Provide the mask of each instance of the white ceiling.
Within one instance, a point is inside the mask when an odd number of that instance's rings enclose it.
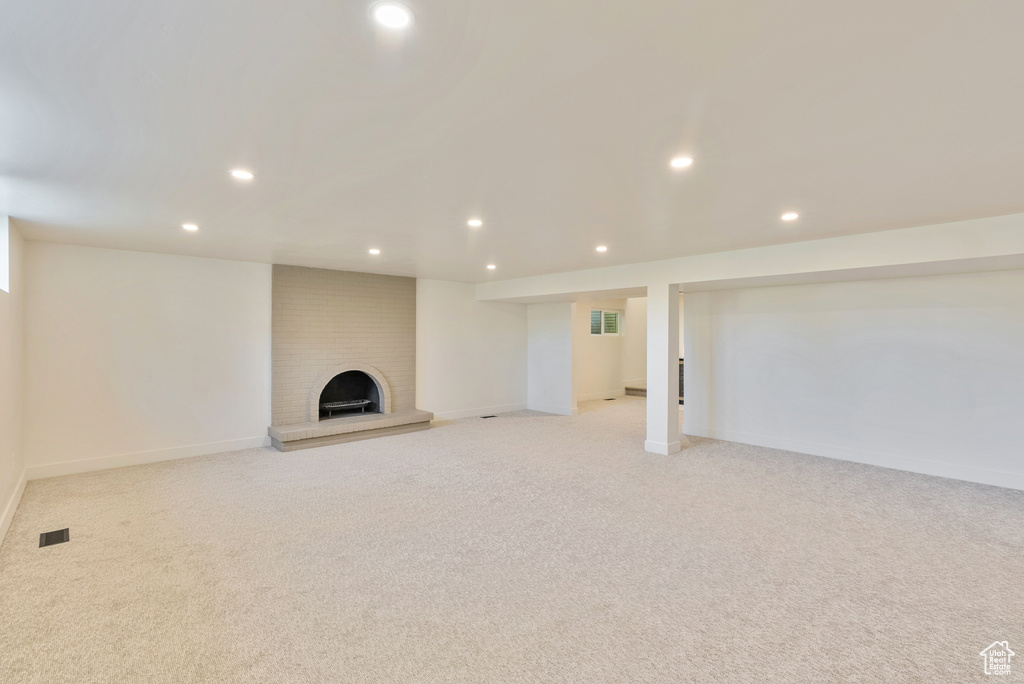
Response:
[[[410,0],[417,22],[402,40],[376,28],[368,16],[369,0],[89,0],[4,0],[0,23],[0,206],[30,239],[478,282],[1024,211],[1024,4],[1018,0],[866,0],[848,3],[786,0],[601,1],[563,0]],[[697,163],[685,172],[669,171],[668,160],[677,153],[692,154]],[[227,176],[236,165],[253,169],[258,180],[245,186]],[[466,218],[479,215],[487,222],[478,232],[466,227]],[[777,220],[790,208],[803,214],[794,225]],[[186,220],[202,226],[195,235],[179,229]]]

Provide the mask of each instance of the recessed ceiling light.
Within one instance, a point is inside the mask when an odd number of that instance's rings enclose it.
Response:
[[[230,172],[232,177],[238,180],[248,181],[254,179],[254,174],[250,171],[242,169],[235,169]]]
[[[387,28],[397,30],[406,28],[411,25],[413,18],[412,12],[408,8],[401,4],[396,2],[380,2],[373,5],[371,9],[372,15],[379,24]]]
[[[187,223],[182,225],[183,229],[190,232],[196,232],[200,228],[195,224]]]
[[[693,163],[693,159],[690,157],[677,157],[671,160],[670,164],[672,168],[679,169],[685,168],[691,166]]]
[[[482,219],[474,218],[467,221],[467,225],[471,227],[476,228],[481,227],[483,224]]]
[[[376,248],[371,248],[373,249],[369,249],[369,254],[374,255],[379,255],[381,254],[381,250]]]
[[[795,212],[788,212],[781,215],[781,219],[784,221],[791,221],[795,220],[799,218],[799,214]]]
[[[489,270],[494,270],[496,269],[496,265],[494,264],[488,264],[486,268]]]
[[[607,246],[602,245],[596,247],[596,251],[599,252],[604,253],[602,252],[607,252],[608,248]]]

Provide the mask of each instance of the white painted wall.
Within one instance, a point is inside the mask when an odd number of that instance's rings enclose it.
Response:
[[[25,466],[23,432],[23,401],[24,379],[23,371],[24,337],[24,242],[16,229],[8,226],[7,216],[0,216],[0,239],[5,241],[0,253],[5,269],[9,265],[7,290],[0,290],[0,545],[12,519],[25,484]]]
[[[0,292],[10,293],[10,256],[9,217],[5,215],[0,215]]]
[[[270,419],[270,362],[271,269],[268,265],[31,242],[27,250],[27,377],[25,439],[30,478],[224,451],[264,444]]]
[[[575,303],[527,304],[528,346],[527,360],[528,370],[528,407],[533,410],[564,415],[575,415],[577,411],[577,401],[573,379],[573,325],[576,307]]]
[[[623,344],[623,376],[624,386],[643,386],[646,381],[647,311],[647,297],[638,297],[626,299],[626,324],[628,328]]]
[[[625,316],[626,299],[606,300],[581,300],[576,302],[576,309],[573,321],[573,377],[578,401],[584,401],[624,396],[624,374],[625,340],[633,330]],[[590,316],[593,309],[620,311],[622,318],[621,335],[592,335],[590,331]]]
[[[627,300],[627,320],[634,321],[624,345],[624,375],[627,386],[646,382],[646,374],[647,366],[646,362],[647,342],[646,336],[647,322],[647,298],[631,298]],[[683,359],[685,355],[684,326],[684,304],[685,296],[681,293],[679,297],[679,357]]]
[[[524,409],[527,403],[527,305],[476,301],[474,284],[419,279],[416,288],[416,408],[433,412],[436,418],[449,419],[484,415]]]
[[[687,350],[685,432],[1002,486],[1024,488],[1024,270],[711,292],[688,294],[685,328]]]

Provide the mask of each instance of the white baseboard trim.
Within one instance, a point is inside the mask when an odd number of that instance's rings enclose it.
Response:
[[[523,410],[527,409],[527,404],[523,403],[521,404],[510,404],[468,409],[449,411],[432,411],[436,420],[452,420],[504,413]]]
[[[678,453],[681,451],[681,442],[678,441],[669,443],[663,443],[649,440],[645,440],[645,451],[652,453],[663,455],[670,455]]]
[[[528,403],[527,409],[550,414],[572,416],[578,415],[578,408],[574,407],[570,408],[566,407],[553,406],[536,403]]]
[[[6,534],[12,522],[28,480],[27,471],[23,468],[20,478],[4,508],[0,517],[0,547],[2,547]]]
[[[192,445],[167,449],[102,457],[34,466],[26,468],[28,480],[33,480],[94,471],[173,460],[259,447],[270,445],[269,436],[262,436],[242,439]]]
[[[1024,473],[1014,473],[891,454],[758,434],[688,425],[684,425],[685,434],[754,445],[882,467],[892,469],[1024,491]]]
[[[585,401],[600,400],[620,397],[625,396],[625,388],[613,390],[583,395],[578,396],[577,401]]]

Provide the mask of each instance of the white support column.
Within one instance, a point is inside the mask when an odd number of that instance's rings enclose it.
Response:
[[[645,444],[645,451],[666,455],[679,452],[681,448],[679,416],[679,393],[678,370],[679,346],[679,288],[677,284],[659,284],[647,286],[647,436]]]

